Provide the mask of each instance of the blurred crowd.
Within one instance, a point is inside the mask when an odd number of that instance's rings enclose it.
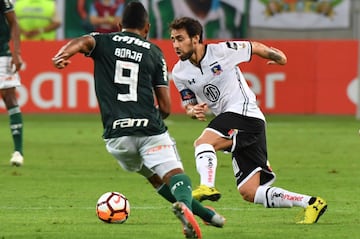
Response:
[[[126,3],[133,0],[14,0],[15,8],[21,30],[22,40],[50,40],[74,38],[93,31],[102,32],[110,32],[118,30],[118,23],[121,19],[122,12]],[[169,34],[167,28],[167,23],[176,17],[188,16],[197,18],[203,25],[205,29],[205,38],[227,38],[240,37],[241,33],[241,18],[246,0],[140,0],[148,10],[150,14],[151,28],[149,37],[154,38],[168,38]]]
[[[333,8],[340,4],[343,4],[349,0],[264,0],[258,1],[252,0],[140,0],[147,9],[150,15],[150,19],[151,27],[149,37],[156,39],[169,39],[168,24],[175,18],[187,16],[197,19],[204,26],[204,38],[212,39],[217,38],[225,39],[242,38],[246,38],[251,15],[250,4],[257,2],[265,8],[256,14],[256,19],[261,19],[263,14],[266,19],[274,18],[273,21],[285,21],[281,18],[275,18],[282,13],[288,14],[305,13],[314,13],[326,16],[332,20],[334,16],[339,15],[334,13]],[[118,23],[121,19],[122,14],[125,4],[134,0],[13,0],[21,29],[22,39],[29,40],[43,40],[68,39],[80,36],[93,31],[102,32],[107,32],[118,31]],[[282,24],[286,26],[287,20]],[[342,11],[340,15],[344,15]]]

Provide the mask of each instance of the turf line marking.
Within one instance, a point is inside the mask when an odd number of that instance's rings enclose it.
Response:
[[[52,206],[46,207],[18,207],[4,206],[0,206],[0,210],[47,210],[70,210],[75,209],[90,210],[94,210],[95,206],[93,207],[50,207]],[[160,207],[148,206],[133,206],[130,208],[137,210],[151,210],[168,209],[172,207],[158,206]],[[255,208],[254,209],[244,208],[215,208],[218,210],[234,211],[247,210],[254,210]]]

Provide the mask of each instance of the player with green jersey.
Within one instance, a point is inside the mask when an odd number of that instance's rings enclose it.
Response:
[[[0,33],[1,31],[0,38],[0,56],[11,56],[11,53],[9,48],[10,34],[10,30],[9,25],[7,22],[6,15],[4,15],[8,12],[13,11],[13,9],[12,4],[8,3],[7,5],[6,2],[7,1],[1,0],[0,3],[1,3],[0,7],[1,11],[0,20]]]
[[[20,46],[20,31],[13,4],[11,0],[0,0],[0,95],[3,100],[9,116],[10,128],[14,145],[14,151],[10,160],[11,165],[19,166],[23,165],[24,160],[23,155],[23,120],[21,111],[17,101],[16,92],[16,87],[21,85],[20,79],[18,72],[22,66],[22,62]],[[9,43],[12,42],[12,53],[10,50]]]
[[[78,53],[82,53],[94,60],[94,71],[95,89],[100,108],[104,130],[103,136],[109,153],[113,155],[123,169],[143,175],[157,189],[158,193],[173,204],[173,212],[183,225],[183,232],[187,238],[201,238],[201,231],[193,213],[201,217],[206,223],[220,228],[224,225],[225,219],[213,210],[203,207],[201,203],[192,198],[191,179],[184,173],[183,166],[177,153],[175,142],[171,138],[163,121],[170,113],[171,106],[168,84],[167,67],[161,50],[155,45],[146,40],[150,26],[147,12],[140,2],[132,1],[125,7],[121,25],[122,32],[101,34],[93,33],[72,40],[62,47],[52,60],[55,67],[61,70],[70,63],[69,58]]]
[[[131,32],[120,32],[118,33],[103,34],[93,33],[91,34],[96,42],[96,47],[87,55],[94,59],[94,76],[96,93],[101,111],[104,127],[104,138],[110,138],[133,135],[142,136],[158,135],[165,132],[166,128],[163,122],[159,110],[155,108],[155,104],[153,94],[153,88],[168,88],[167,67],[163,55],[159,48]]]

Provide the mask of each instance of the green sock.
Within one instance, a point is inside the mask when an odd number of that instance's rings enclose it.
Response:
[[[210,222],[215,213],[202,205],[200,202],[195,199],[193,199],[192,202],[192,210],[194,214],[198,216],[202,219],[207,222]],[[166,184],[164,184],[158,188],[157,191],[161,196],[171,203],[172,203],[176,202],[176,198],[174,196],[171,192],[169,188]]]
[[[19,152],[23,155],[23,124],[22,115],[19,106],[15,106],[15,107],[8,109],[9,118],[10,122],[10,128],[13,139],[14,145],[14,151],[18,151]]]
[[[191,181],[189,177],[185,174],[177,174],[173,176],[172,176],[170,180],[169,187],[177,202],[178,201],[183,202],[191,211],[192,209],[192,198]]]
[[[195,199],[193,199],[192,202],[192,209],[194,214],[198,216],[202,219],[207,222],[210,222],[212,218],[215,214],[215,212],[203,206],[200,202]]]
[[[171,203],[175,203],[176,202],[176,198],[174,196],[171,192],[169,188],[166,184],[162,184],[157,190],[158,194],[159,194],[164,198]]]

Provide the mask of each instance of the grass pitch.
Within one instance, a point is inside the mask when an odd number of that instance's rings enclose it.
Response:
[[[161,198],[141,176],[123,171],[106,151],[102,138],[102,127],[99,115],[24,115],[25,166],[18,168],[8,166],[12,148],[7,115],[1,115],[0,142],[0,238],[45,238],[102,238],[151,239],[183,238],[181,224],[171,212],[171,205]],[[217,187],[223,194],[219,202],[203,202],[214,207],[228,219],[225,227],[221,229],[203,225],[199,219],[204,239],[251,238],[249,239],[310,238],[355,238],[359,235],[360,217],[359,161],[360,157],[360,137],[358,133],[360,122],[355,120],[353,116],[267,116],[268,124],[267,130],[269,159],[278,178],[274,185],[305,194],[321,196],[329,202],[328,210],[315,225],[295,225],[294,220],[301,208],[281,209],[266,209],[261,206],[243,202],[236,189],[229,154],[218,153]],[[196,186],[200,180],[195,169],[192,144],[207,123],[195,121],[179,115],[175,115],[166,120],[170,132],[176,140],[185,168]],[[106,191],[119,191],[129,198],[131,205],[131,215],[125,224],[106,224],[97,219],[95,212],[95,205],[99,196]]]

